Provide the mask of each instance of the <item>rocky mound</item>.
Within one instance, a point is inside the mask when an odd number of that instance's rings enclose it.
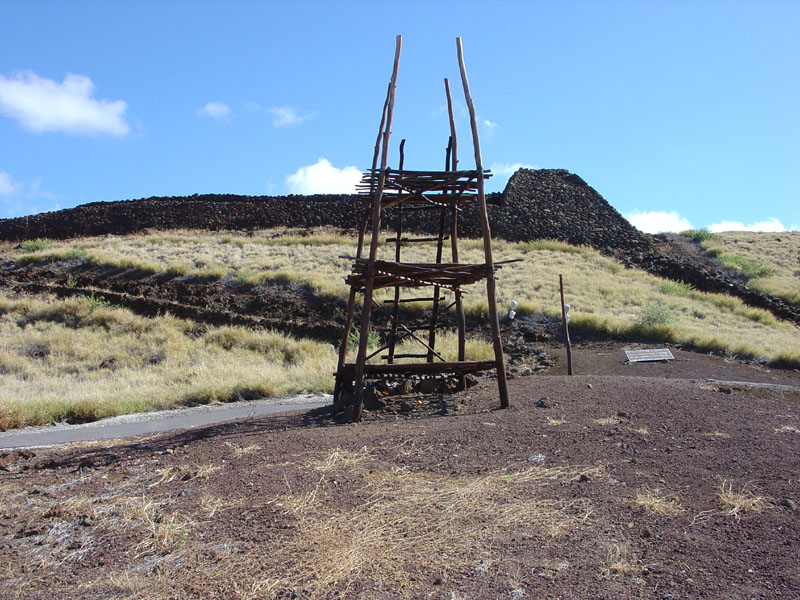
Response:
[[[272,196],[252,196],[207,194],[187,197],[155,197],[135,200],[91,203],[69,209],[18,218],[0,220],[0,239],[14,241],[36,238],[64,239],[94,235],[135,233],[147,229],[165,230],[178,228],[229,229],[255,229],[286,225],[305,227],[328,225],[343,229],[356,228],[365,208],[363,199],[354,195]],[[510,178],[504,193],[488,195],[487,203],[494,236],[512,241],[549,238],[597,248],[609,253],[621,250],[629,252],[642,251],[651,246],[650,236],[635,229],[593,189],[578,176],[562,169],[520,170]],[[438,232],[438,217],[423,210],[404,214],[404,228],[423,232]],[[481,235],[476,205],[465,209],[459,224],[462,236],[477,237]]]
[[[597,192],[580,177],[562,169],[520,169],[510,178],[501,198],[501,205],[491,211],[495,234],[505,239],[516,241],[535,239],[558,239],[572,244],[590,246],[610,254],[615,254],[620,250],[625,250],[629,253],[646,250],[652,246],[652,237],[636,229]]]
[[[487,196],[489,216],[494,236],[511,241],[554,239],[595,248],[629,266],[636,266],[663,277],[684,281],[703,291],[724,292],[739,296],[750,305],[768,309],[778,317],[800,323],[800,307],[791,306],[779,299],[748,288],[741,277],[720,267],[715,261],[687,244],[666,236],[653,236],[640,232],[619,214],[601,195],[578,176],[562,169],[520,169],[510,179],[503,193]],[[356,229],[366,208],[364,200],[356,195],[252,196],[207,194],[187,197],[154,197],[135,200],[91,203],[69,209],[18,218],[0,220],[0,240],[17,241],[36,238],[65,239],[84,236],[134,233],[148,229],[166,230],[178,228],[222,230],[226,229],[245,230],[289,225],[300,227],[327,225],[343,229]],[[406,211],[403,228],[426,233],[438,232],[438,217],[430,211]],[[481,235],[477,206],[464,208],[459,226],[462,237],[477,237]]]

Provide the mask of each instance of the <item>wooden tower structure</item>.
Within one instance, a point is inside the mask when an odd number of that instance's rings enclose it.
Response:
[[[444,171],[412,171],[403,169],[403,146],[401,142],[399,169],[391,169],[387,165],[402,37],[397,35],[393,68],[374,151],[372,166],[363,176],[359,189],[369,209],[362,220],[352,272],[345,280],[350,287],[345,328],[339,355],[334,396],[334,412],[343,412],[348,420],[360,420],[363,405],[365,381],[369,379],[423,375],[448,375],[460,377],[462,387],[467,373],[481,371],[496,370],[501,407],[509,406],[505,367],[495,296],[495,268],[483,182],[491,175],[482,165],[476,115],[469,88],[460,37],[456,39],[458,61],[465,98],[470,117],[475,164],[474,170],[458,170],[456,131],[448,80],[444,80],[449,114],[450,132]],[[467,361],[465,355],[465,320],[461,287],[484,280],[495,360]],[[485,263],[467,264],[459,262],[458,219],[464,205],[478,202]],[[441,314],[454,308],[458,340],[458,359],[447,361],[436,349],[436,334]],[[418,210],[433,211],[439,218],[439,232],[435,237],[414,237],[403,230],[403,213]],[[408,302],[430,304],[430,318],[427,324],[410,326],[401,322],[401,304]],[[396,232],[385,244],[394,244],[394,260],[378,260],[382,226],[390,208],[396,218]],[[403,247],[418,242],[435,243],[435,253],[430,262],[403,262],[401,256]],[[388,319],[388,327],[373,328],[382,334],[380,348],[368,353],[368,340],[372,320]],[[351,332],[357,332],[358,346],[355,362],[346,362]],[[399,342],[413,339],[420,352],[396,352]],[[394,288],[393,297],[377,302],[373,293],[380,288]],[[355,323],[357,294],[363,295],[360,323]],[[447,239],[450,244],[451,262],[442,262]],[[379,354],[383,362],[374,364],[366,362]],[[365,256],[365,242],[369,225],[371,235]],[[411,296],[403,296],[404,290],[411,290]]]

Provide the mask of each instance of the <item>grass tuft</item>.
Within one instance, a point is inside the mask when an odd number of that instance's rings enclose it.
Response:
[[[769,506],[769,502],[765,497],[758,495],[746,483],[739,491],[734,491],[733,484],[726,480],[721,483],[717,496],[717,499],[726,514],[734,517],[737,521],[741,519],[743,514],[752,514],[760,512]]]
[[[677,496],[673,494],[664,495],[659,489],[652,489],[645,487],[637,492],[633,500],[634,505],[661,516],[674,517],[678,515],[684,511]]]

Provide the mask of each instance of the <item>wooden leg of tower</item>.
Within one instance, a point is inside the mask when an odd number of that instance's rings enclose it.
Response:
[[[493,273],[490,272],[487,282],[487,293],[489,308],[489,313],[496,365],[497,376],[501,407],[508,408],[509,404],[505,365],[501,338],[499,328],[499,321],[496,308],[495,281]]]
[[[434,354],[437,328],[440,309],[440,298],[441,292],[439,286],[434,286],[434,291],[431,318],[429,328],[427,362],[432,362],[434,358]],[[437,241],[436,264],[442,264],[443,244],[445,235],[446,215],[446,208],[442,208],[440,212],[439,231]]]
[[[352,417],[352,421],[360,421],[363,408],[364,373],[365,369],[372,302],[374,279],[374,262],[371,268],[372,273],[367,279],[364,292],[364,304],[362,313],[358,353],[355,365],[354,382],[354,407]]]
[[[399,317],[400,290],[401,286],[397,285],[394,290],[394,296],[392,310],[392,319],[390,329],[388,356],[387,362],[390,364],[394,362],[394,358],[397,335],[397,325]],[[403,223],[403,208],[401,204],[397,208],[397,220],[395,248],[395,261],[400,263],[402,245]]]
[[[342,407],[342,397],[344,381],[343,369],[346,359],[350,334],[352,327],[355,306],[356,292],[355,288],[351,288],[348,302],[346,320],[343,337],[339,352],[333,402],[334,412],[339,412]]]
[[[462,299],[462,294],[459,288],[454,293],[458,342],[458,361],[462,363],[465,359],[465,339],[466,327],[465,316]],[[451,245],[452,255],[452,259],[454,263],[459,263],[458,236],[458,211],[456,203],[452,202],[452,209]],[[466,376],[462,374],[459,378],[458,390],[462,390],[466,389]]]
[[[495,358],[501,407],[508,408],[509,402],[504,359],[496,303],[495,279],[491,240],[491,234],[485,198],[484,179],[476,113],[473,101],[470,92],[464,59],[461,38],[457,37],[456,42],[459,65],[465,99],[469,111],[476,167],[478,172],[477,191],[482,231],[487,277],[486,283],[488,307]]]

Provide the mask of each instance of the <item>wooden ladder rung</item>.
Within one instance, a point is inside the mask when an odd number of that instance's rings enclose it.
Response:
[[[435,242],[440,239],[437,237],[426,237],[424,238],[401,238],[399,241],[402,243],[407,243],[430,242]],[[392,242],[396,242],[399,240],[396,238],[390,238],[386,240],[387,243]],[[449,240],[449,235],[442,238],[442,241]]]
[[[398,336],[403,334],[406,331],[426,331],[430,330],[430,325],[423,326],[416,326],[410,327],[408,326],[398,327],[394,329]],[[382,327],[380,328],[373,328],[373,330],[381,332],[390,332],[394,330],[390,327]]]
[[[429,355],[426,353],[405,353],[401,354],[394,354],[392,357],[396,359],[401,358],[424,358]],[[384,360],[389,358],[389,354],[385,354],[380,357]]]
[[[430,210],[437,209],[435,210],[450,209],[450,205],[441,203],[443,204],[428,204],[409,206],[404,206],[403,209],[405,211]],[[457,211],[461,212],[461,208],[457,206]],[[396,204],[389,207],[392,208],[397,205]]]
[[[434,297],[419,297],[417,298],[412,298],[398,299],[397,302],[400,303],[416,302],[433,301],[442,301],[443,297],[436,298]],[[394,304],[396,300],[392,299],[387,299],[383,301],[386,304]]]

